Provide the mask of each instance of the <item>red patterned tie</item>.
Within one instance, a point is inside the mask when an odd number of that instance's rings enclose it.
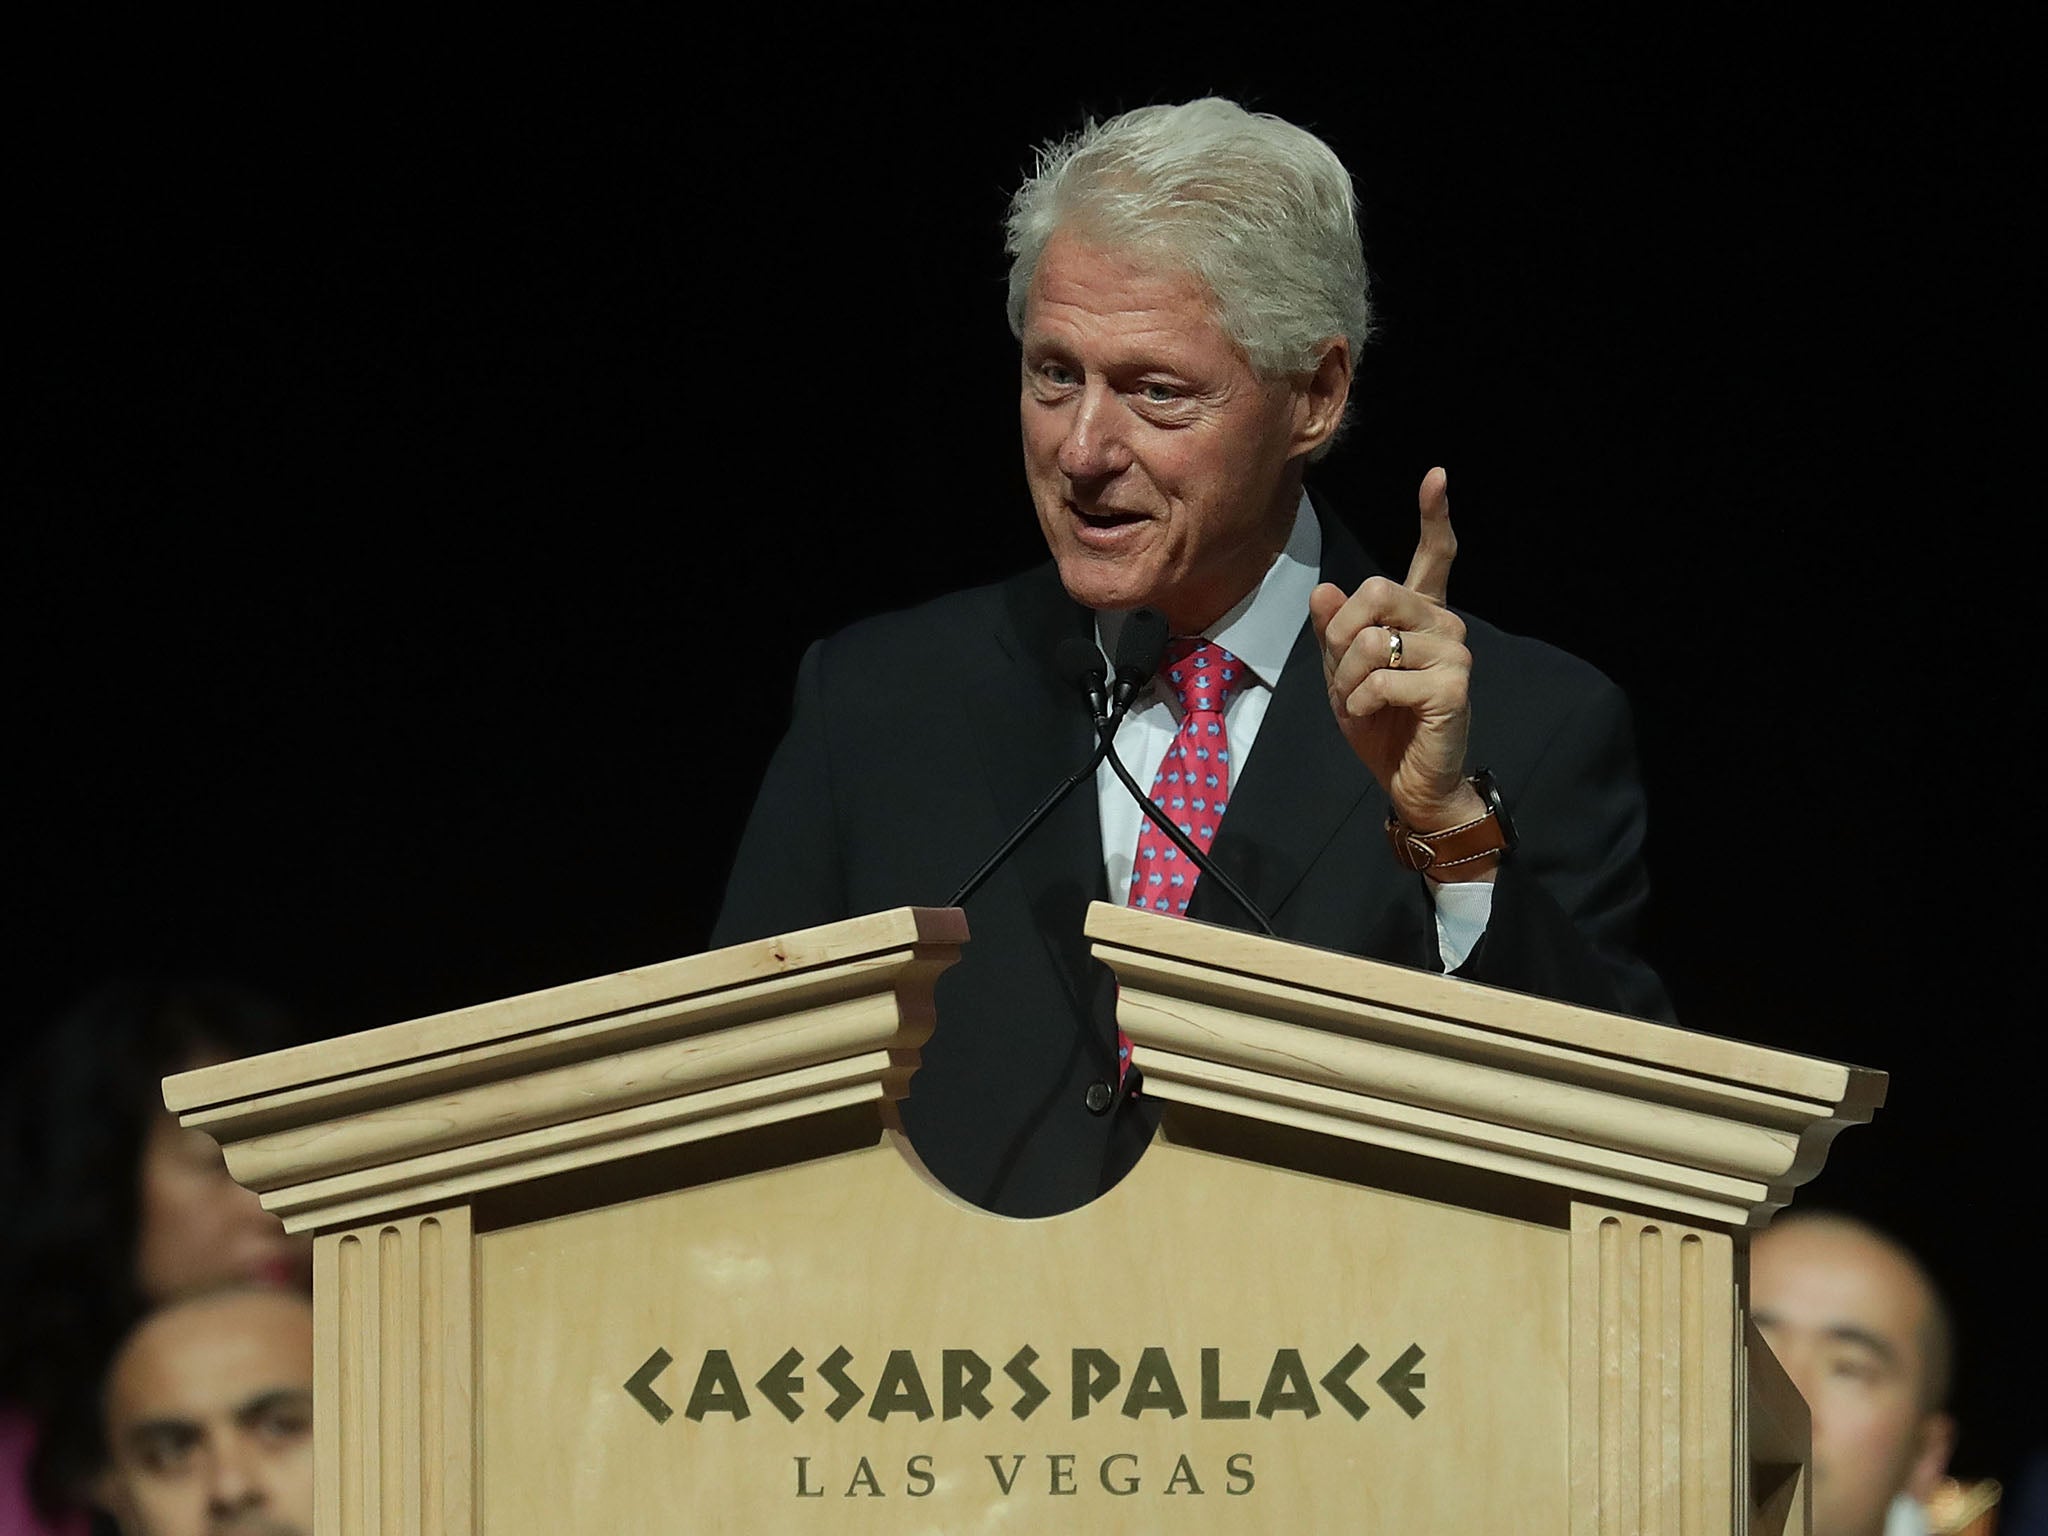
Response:
[[[1242,665],[1231,653],[1207,639],[1178,639],[1169,644],[1160,674],[1175,690],[1181,712],[1180,725],[1153,778],[1149,797],[1204,854],[1209,851],[1228,800],[1230,777],[1224,710],[1239,684]],[[1142,820],[1127,905],[1176,917],[1184,917],[1199,871],[1148,818]],[[1119,1083],[1128,1069],[1131,1043],[1119,1029]]]

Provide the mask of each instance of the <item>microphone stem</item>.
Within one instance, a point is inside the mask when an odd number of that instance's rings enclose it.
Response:
[[[957,890],[946,905],[959,908],[1004,861],[1016,846],[1080,784],[1092,778],[1106,754],[1111,754],[1111,740],[1124,712],[1120,710],[1110,717],[1095,716],[1100,738],[1099,744],[1085,765],[1060,782],[1027,816],[1012,833]]]

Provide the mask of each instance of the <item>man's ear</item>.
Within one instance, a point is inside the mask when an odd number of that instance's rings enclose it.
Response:
[[[1917,1429],[1917,1445],[1904,1490],[1924,1505],[1945,1475],[1956,1439],[1957,1429],[1954,1419],[1946,1413],[1934,1412],[1923,1416]]]
[[[1343,419],[1352,380],[1351,348],[1348,338],[1339,335],[1325,341],[1315,367],[1300,378],[1297,388],[1294,451],[1299,454],[1310,452],[1321,446],[1335,433]]]

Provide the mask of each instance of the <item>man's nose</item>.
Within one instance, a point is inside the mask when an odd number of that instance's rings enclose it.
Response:
[[[238,1435],[230,1434],[216,1441],[210,1461],[208,1495],[209,1510],[216,1517],[225,1517],[263,1507],[264,1496],[255,1450]]]
[[[1129,465],[1130,455],[1126,438],[1123,406],[1114,393],[1099,381],[1092,381],[1081,394],[1061,445],[1058,460],[1060,471],[1073,481],[1099,480],[1113,475]]]

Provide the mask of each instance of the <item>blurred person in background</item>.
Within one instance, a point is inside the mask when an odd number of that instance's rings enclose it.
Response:
[[[0,1536],[76,1536],[92,1528],[86,1505],[102,1461],[98,1389],[116,1345],[146,1312],[180,1295],[229,1283],[255,1283],[305,1291],[310,1287],[310,1242],[286,1236],[279,1221],[232,1181],[212,1138],[180,1128],[162,1105],[161,1080],[168,1075],[296,1043],[298,1032],[278,1007],[237,987],[126,980],[103,986],[53,1026],[0,1083]]]
[[[1753,1318],[1812,1413],[1812,1536],[1925,1536],[1931,1528],[1923,1508],[1942,1481],[1957,1430],[1945,1409],[1954,1355],[1952,1328],[1945,1304],[1923,1266],[1904,1247],[1856,1218],[1830,1213],[1783,1215],[1752,1241],[1749,1300]]]
[[[171,1303],[146,1317],[120,1345],[110,1367],[104,1391],[107,1462],[101,1494],[123,1536],[310,1536],[313,1525],[313,1315],[309,1299],[294,1291],[247,1287],[202,1293]]]

